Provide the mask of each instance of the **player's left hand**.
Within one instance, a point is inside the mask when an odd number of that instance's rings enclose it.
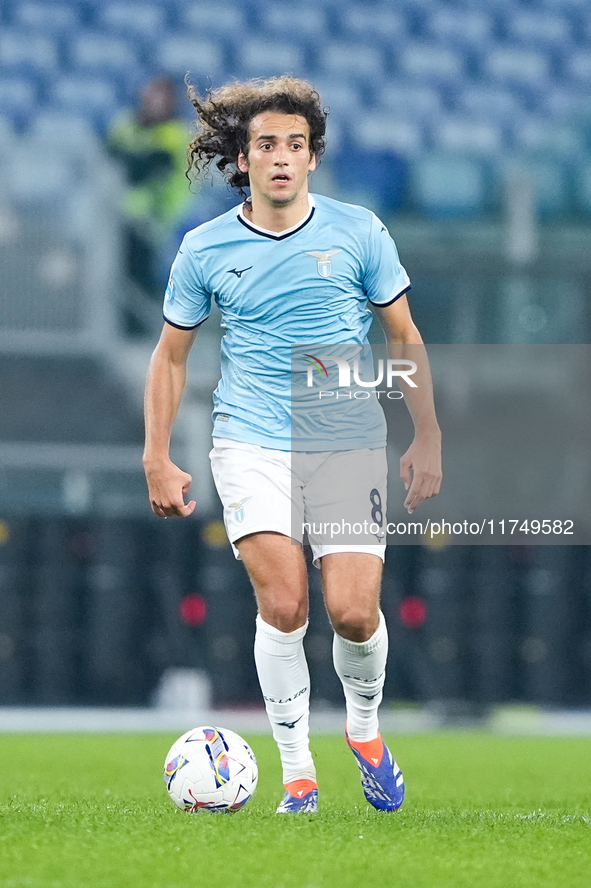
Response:
[[[404,502],[404,506],[410,515],[425,500],[438,494],[441,486],[442,476],[441,453],[441,434],[434,434],[429,436],[415,437],[413,442],[400,461],[400,476],[408,492]]]

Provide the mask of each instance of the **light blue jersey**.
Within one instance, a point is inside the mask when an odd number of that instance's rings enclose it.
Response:
[[[221,349],[222,378],[214,394],[214,436],[285,450],[327,450],[385,446],[385,421],[377,399],[366,407],[364,440],[361,445],[354,433],[345,432],[337,442],[332,432],[321,433],[308,442],[292,441],[291,410],[292,386],[292,346],[322,344],[366,344],[373,316],[368,303],[386,307],[411,287],[408,276],[400,263],[396,247],[385,226],[371,211],[321,196],[310,196],[310,213],[300,224],[277,235],[251,224],[240,206],[186,234],[173,265],[164,303],[164,320],[182,329],[193,329],[209,316],[212,298],[219,304],[224,330]]]

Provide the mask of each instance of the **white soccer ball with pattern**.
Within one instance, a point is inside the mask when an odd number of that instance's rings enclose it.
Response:
[[[249,801],[257,786],[258,770],[256,759],[250,747],[242,737],[227,729],[210,726],[199,726],[185,733],[172,746],[166,758],[164,768],[164,781],[169,795],[178,807],[188,812],[196,813],[202,810],[233,812],[239,810]]]

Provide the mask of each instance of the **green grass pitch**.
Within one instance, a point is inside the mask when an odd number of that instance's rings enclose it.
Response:
[[[477,732],[443,732],[430,735],[386,737],[407,778],[407,801],[397,814],[384,814],[371,809],[363,798],[354,759],[340,736],[320,735],[312,737],[320,787],[320,813],[295,817],[273,815],[282,791],[277,753],[270,737],[245,734],[259,760],[260,778],[257,792],[245,809],[233,815],[208,814],[188,815],[175,808],[166,795],[161,775],[164,758],[175,735],[0,735],[0,887],[7,888],[176,888],[195,886],[244,888],[468,888],[483,886],[498,888],[588,888],[591,878],[591,738],[505,738]]]

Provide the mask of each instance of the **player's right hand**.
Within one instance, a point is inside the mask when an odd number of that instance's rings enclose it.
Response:
[[[166,518],[171,516],[186,517],[192,514],[197,504],[193,499],[185,505],[185,496],[188,492],[192,482],[191,475],[183,471],[169,460],[168,462],[157,466],[151,466],[145,463],[144,466],[148,487],[151,507],[153,512],[160,517]]]

